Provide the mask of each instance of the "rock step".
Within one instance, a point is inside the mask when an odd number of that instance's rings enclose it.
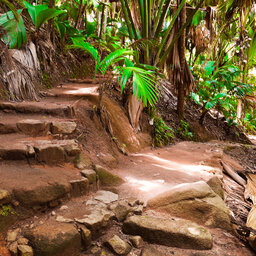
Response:
[[[132,216],[127,218],[123,225],[123,231],[128,234],[135,235],[139,235],[143,237],[146,241],[163,245],[181,248],[187,249],[191,249],[204,250],[211,249],[213,245],[213,240],[211,234],[208,230],[201,226],[200,226],[193,222],[187,220],[179,219],[168,219],[151,216]]]
[[[23,166],[21,169],[15,165],[2,165],[0,171],[0,175],[2,178],[0,182],[0,205],[13,205],[19,212],[19,206],[38,211],[44,211],[48,208],[55,207],[63,202],[63,200],[67,200],[73,197],[80,197],[88,194],[91,188],[88,178],[83,177],[73,169],[60,167],[53,167],[43,168]],[[4,171],[7,175],[3,176]],[[0,227],[1,225],[1,219],[0,217]]]
[[[30,113],[28,114],[34,113],[47,114],[57,116],[68,117],[72,117],[73,113],[72,112],[72,106],[69,102],[69,104],[62,104],[47,102],[41,101],[43,102],[18,102],[20,103],[14,102],[16,103],[8,102],[2,102],[4,101],[0,102],[0,110],[5,112],[8,113],[12,112],[23,113]]]
[[[62,84],[62,85],[49,90],[49,92],[48,96],[51,97],[66,99],[78,99],[82,98],[87,100],[96,105],[99,101],[98,85],[94,83],[87,84],[83,83],[65,83],[67,84]]]
[[[50,140],[38,138],[33,139],[21,137],[20,139],[13,140],[13,137],[9,136],[9,140],[5,141],[1,140],[0,147],[0,157],[4,160],[21,160],[30,158],[35,159],[40,163],[49,164],[58,164],[72,159],[80,153],[80,149],[78,143],[75,142],[75,140]],[[12,140],[12,143],[7,142]]]
[[[0,125],[0,134],[19,133],[21,133],[32,136],[43,136],[51,134],[58,134],[67,135],[71,134],[75,131],[77,126],[76,122],[69,120],[50,120],[47,118],[41,119],[37,119],[33,118],[27,119],[13,120],[12,117],[4,116],[5,120],[1,120]]]

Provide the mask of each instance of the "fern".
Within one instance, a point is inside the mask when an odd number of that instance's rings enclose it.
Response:
[[[104,74],[105,74],[109,66],[114,63],[120,60],[120,57],[123,57],[128,55],[132,55],[133,53],[133,51],[125,49],[120,49],[122,50],[117,50],[111,53],[102,60],[99,66],[99,68],[103,75]]]
[[[133,90],[133,94],[137,96],[138,99],[142,102],[144,106],[147,106],[147,104],[153,105],[157,102],[158,98],[157,82],[152,71],[141,69],[143,68],[133,67],[118,67],[119,75],[119,79],[121,87],[121,92],[123,91],[129,78],[132,77]]]

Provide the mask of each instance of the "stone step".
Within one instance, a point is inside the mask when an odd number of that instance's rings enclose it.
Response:
[[[70,160],[75,158],[81,151],[78,144],[75,140],[52,140],[39,138],[33,138],[18,136],[12,136],[8,135],[10,136],[5,136],[7,140],[5,141],[1,139],[0,146],[0,157],[4,160],[15,160],[34,159],[40,163],[53,165],[63,163]]]
[[[10,205],[14,205],[17,210],[20,206],[31,209],[43,211],[50,207],[54,207],[60,204],[65,200],[75,197],[83,196],[88,194],[90,189],[89,182],[87,178],[81,176],[80,173],[71,168],[61,167],[49,167],[45,168],[41,167],[23,166],[21,167],[14,164],[0,164],[0,174],[1,178],[0,183],[0,206],[4,204]],[[1,217],[0,219],[0,226],[1,224]]]
[[[48,96],[51,97],[66,99],[86,99],[94,104],[97,104],[99,100],[98,85],[99,84],[91,83],[86,84],[84,83],[67,83],[49,90]]]
[[[21,133],[31,136],[43,136],[51,134],[58,134],[69,135],[76,131],[77,125],[74,119],[70,119],[58,118],[47,115],[34,115],[18,114],[20,115],[0,113],[0,134]]]
[[[0,101],[0,110],[6,113],[15,113],[42,114],[47,114],[55,116],[68,117],[72,117],[73,113],[72,112],[72,104],[70,103],[65,104],[59,103],[55,103],[43,101],[37,102],[8,102]]]

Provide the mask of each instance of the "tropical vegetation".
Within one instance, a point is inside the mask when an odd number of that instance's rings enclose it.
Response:
[[[205,116],[212,111],[217,111],[218,115],[223,115],[231,125],[242,125],[251,132],[256,132],[255,84],[256,50],[256,24],[255,19],[256,9],[255,0],[123,0],[119,1],[71,0],[38,0],[24,1],[0,0],[1,13],[0,22],[2,42],[11,49],[21,49],[31,41],[39,42],[43,32],[47,30],[50,38],[63,52],[79,49],[90,55],[94,62],[95,69],[95,76],[99,72],[105,75],[108,69],[117,73],[121,93],[127,89],[141,101],[144,107],[151,107],[157,104],[159,97],[160,81],[165,78],[172,83],[177,95],[177,113],[180,120],[184,120],[184,107],[187,101],[195,101],[201,108],[200,124],[203,124]]]

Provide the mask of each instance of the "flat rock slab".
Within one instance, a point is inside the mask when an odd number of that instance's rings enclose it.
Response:
[[[0,145],[0,157],[5,160],[22,160],[27,158],[28,154],[28,148],[25,144],[17,142],[15,143],[14,141],[14,143],[2,145]]]
[[[27,120],[23,120],[16,123],[18,124],[16,124],[19,131],[27,135],[34,136],[41,136],[46,135],[50,128],[50,123],[42,120],[29,119],[25,119]]]
[[[124,222],[123,227],[123,231],[128,234],[135,235],[140,235],[145,240],[151,243],[155,243],[163,245],[181,248],[186,249],[193,249],[202,250],[211,249],[213,244],[212,236],[208,230],[203,227],[196,224],[190,221],[186,220],[174,220],[154,217],[148,216],[131,216]]]
[[[81,248],[81,237],[77,229],[71,224],[55,222],[56,223],[47,222],[33,229],[25,230],[24,235],[29,241],[34,250],[34,254],[37,256],[48,256],[52,255],[57,256],[64,256],[77,255]]]
[[[159,195],[152,199],[148,201],[148,207],[165,211],[172,215],[182,218],[188,219],[207,226],[216,227],[231,230],[231,227],[229,215],[230,212],[221,197],[216,194],[207,183],[203,181],[192,183],[186,183],[178,185],[174,187],[170,190]]]
[[[101,191],[98,191],[95,195],[94,199],[104,203],[107,204],[114,202],[118,200],[118,194],[113,193],[109,191],[99,190]]]
[[[73,133],[76,129],[77,125],[75,122],[69,121],[53,121],[51,127],[51,132],[54,134],[69,134]]]
[[[87,178],[88,179],[90,184],[92,184],[96,183],[97,177],[96,172],[94,170],[90,169],[86,169],[81,171],[81,175]]]

